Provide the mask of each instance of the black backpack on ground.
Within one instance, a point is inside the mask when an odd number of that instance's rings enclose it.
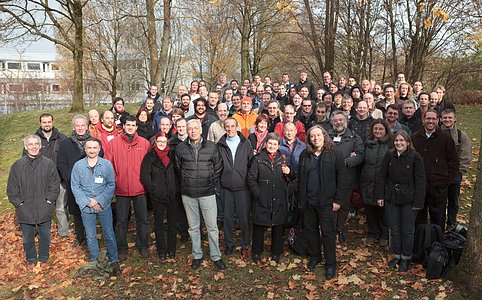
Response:
[[[308,256],[308,240],[302,229],[301,229],[295,227],[291,228],[290,228],[288,236],[288,245],[290,250],[296,255],[305,257]]]
[[[426,277],[428,279],[436,279],[445,278],[447,269],[449,262],[449,257],[448,252],[443,243],[438,242],[434,242],[431,247],[427,258]]]
[[[415,237],[413,261],[415,262],[422,263],[425,267],[427,262],[427,258],[430,252],[432,244],[435,242],[442,242],[443,232],[440,226],[435,224],[421,224],[416,227]]]
[[[447,250],[449,257],[449,265],[450,269],[455,267],[459,263],[465,243],[466,237],[462,234],[453,230],[452,230],[445,233],[443,237],[442,242]]]

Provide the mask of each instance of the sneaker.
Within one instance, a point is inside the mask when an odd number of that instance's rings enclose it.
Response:
[[[401,272],[407,272],[409,268],[409,260],[403,259],[401,259],[400,262],[398,271]]]
[[[215,260],[214,264],[218,270],[222,270],[226,269],[226,264],[222,261],[224,260],[220,259],[216,261]]]
[[[201,265],[202,259],[193,259],[192,261],[191,268],[194,269],[199,269],[199,268]]]
[[[390,268],[395,269],[397,268],[397,264],[399,264],[400,260],[399,258],[393,258],[393,259],[389,261],[388,266]]]
[[[234,245],[230,245],[232,246],[226,246],[225,249],[225,255],[229,255],[228,256],[232,254],[234,251]]]

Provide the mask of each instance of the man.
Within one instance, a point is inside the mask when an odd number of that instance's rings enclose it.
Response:
[[[336,110],[331,119],[332,129],[329,133],[329,135],[333,141],[336,149],[340,150],[344,159],[344,165],[345,167],[343,171],[345,178],[345,184],[346,194],[341,208],[337,213],[337,231],[339,242],[343,243],[347,240],[344,230],[349,211],[356,216],[356,209],[350,206],[350,201],[353,190],[358,186],[359,182],[358,166],[362,164],[364,159],[364,144],[362,139],[357,134],[352,132],[348,127],[348,121],[346,115],[342,112]]]
[[[299,120],[304,124],[305,128],[308,128],[308,126],[312,121],[315,117],[315,115],[313,112],[313,101],[309,99],[303,99],[302,104],[300,115],[297,120]]]
[[[155,104],[153,99],[149,98],[147,100],[146,98],[145,108],[146,108],[151,120],[153,119],[155,115],[158,110],[155,108]]]
[[[219,178],[223,169],[223,163],[219,153],[215,144],[202,137],[202,128],[200,120],[196,119],[192,119],[187,122],[188,139],[177,146],[175,151],[176,161],[176,167],[181,179],[181,190],[182,200],[186,213],[189,225],[189,232],[192,242],[192,252],[193,258],[191,266],[194,269],[198,269],[201,265],[203,254],[201,243],[200,220],[200,212],[201,212],[208,232],[208,236],[211,260],[213,261],[217,269],[221,270],[227,268],[221,257],[221,253],[219,249],[219,233],[217,225],[217,213],[215,191],[216,182]]]
[[[105,158],[111,162],[114,168],[116,184],[115,188],[116,204],[116,215],[117,219],[116,228],[116,238],[119,261],[127,260],[128,250],[127,236],[128,218],[131,202],[133,202],[136,220],[136,247],[143,258],[149,258],[148,245],[147,204],[145,194],[145,190],[143,185],[140,180],[141,163],[145,155],[150,150],[150,145],[148,141],[137,134],[137,123],[134,116],[127,116],[123,125],[123,133],[109,142],[106,151]]]
[[[241,96],[238,94],[232,96],[232,104],[230,108],[228,108],[228,116],[230,117],[234,115],[239,111],[241,110]]]
[[[51,223],[53,212],[55,208],[55,202],[59,196],[60,179],[55,164],[52,160],[41,154],[41,140],[39,136],[35,135],[30,135],[24,138],[24,147],[27,154],[15,162],[10,169],[7,186],[7,194],[10,202],[14,205],[16,212],[16,218],[20,225],[22,232],[23,243],[27,264],[33,266],[39,262],[44,265],[49,257],[49,253],[51,234]],[[35,231],[37,228],[39,240],[38,255],[35,241]]]
[[[207,136],[210,125],[218,119],[216,117],[209,114],[207,114],[207,101],[205,98],[201,97],[193,101],[195,112],[195,114],[187,119],[187,121],[194,119],[196,119],[200,121],[202,125],[202,133],[203,139],[207,139]]]
[[[355,116],[356,115],[356,111],[353,107],[354,104],[353,99],[352,97],[348,95],[344,95],[342,101],[342,110],[345,115],[347,118],[349,120]]]
[[[417,110],[416,109],[415,116],[422,120],[422,122],[423,122],[425,114],[428,110],[430,107],[430,94],[429,94],[425,92],[421,92],[419,95],[418,99],[419,101],[419,107]]]
[[[348,80],[348,87],[350,90],[353,86],[357,85],[357,82],[355,77],[349,77]]]
[[[291,122],[287,122],[284,127],[284,136],[280,143],[279,151],[284,154],[289,165],[292,171],[291,174],[291,179],[296,181],[297,179],[299,158],[302,151],[306,148],[305,144],[296,137],[297,131],[295,124]]]
[[[282,76],[282,85],[284,85],[286,90],[289,91],[290,88],[294,87],[294,84],[290,83],[289,74],[287,73],[283,73]]]
[[[264,86],[271,86],[271,77],[269,76],[265,76],[264,81],[263,87]]]
[[[444,230],[446,221],[446,212],[448,192],[448,187],[453,181],[459,171],[459,159],[454,142],[450,135],[444,132],[437,126],[438,122],[438,115],[435,110],[429,109],[425,114],[424,125],[422,129],[415,133],[412,137],[413,145],[416,151],[423,156],[426,178],[426,191],[424,208],[418,212],[416,220],[416,226],[427,223],[427,212],[429,212],[430,218],[430,223],[439,225]]]
[[[390,127],[392,134],[394,134],[402,130],[406,131],[410,136],[411,133],[410,128],[405,125],[402,124],[398,121],[399,117],[399,109],[397,104],[392,104],[387,107],[387,109],[385,113],[385,118],[387,121]]]
[[[85,231],[81,217],[81,212],[75,200],[71,187],[71,174],[74,164],[85,156],[85,152],[84,143],[90,136],[88,129],[87,119],[82,115],[75,115],[72,120],[73,132],[71,136],[63,140],[60,144],[57,156],[57,167],[61,180],[65,182],[68,207],[68,211],[73,217],[76,240],[73,245],[73,249],[85,243]]]
[[[331,74],[327,71],[323,73],[323,84],[322,88],[328,91],[332,82],[332,78]]]
[[[317,125],[321,126],[324,130],[328,132],[331,128],[331,125],[330,120],[327,116],[327,105],[323,102],[321,102],[316,105],[315,114],[315,119],[314,117],[308,126],[308,129],[316,125]]]
[[[171,119],[168,117],[162,117],[159,122],[159,132],[163,132],[169,137],[171,136],[171,132],[172,124]]]
[[[336,235],[334,219],[337,211],[340,209],[345,199],[345,178],[342,155],[339,150],[332,147],[332,143],[327,137],[325,132],[321,127],[316,125],[308,130],[307,143],[307,148],[300,156],[298,204],[300,208],[303,208],[304,224],[304,230],[307,236],[308,244],[308,250],[310,258],[306,268],[311,271],[321,262],[321,245],[323,246],[323,255],[325,262],[325,277],[328,281],[336,276]],[[321,243],[320,245],[320,230],[322,233]]]
[[[217,144],[219,140],[226,132],[224,128],[224,121],[227,119],[228,115],[228,109],[226,103],[219,103],[216,109],[216,112],[218,119],[217,121],[213,122],[209,128],[208,133],[207,139]]]
[[[173,107],[173,103],[171,98],[167,95],[162,101],[162,107],[155,115],[153,120],[154,128],[156,132],[160,130],[159,124],[160,120],[164,117],[166,117],[170,118]]]
[[[389,84],[384,87],[383,93],[385,97],[384,99],[377,102],[376,103],[376,108],[380,109],[384,114],[385,114],[387,107],[392,104],[395,104],[395,88],[393,85]]]
[[[56,163],[57,161],[57,155],[60,144],[66,137],[64,134],[60,133],[58,129],[54,125],[54,116],[48,113],[43,113],[39,118],[39,127],[34,134],[40,138],[41,142],[40,154],[50,159]],[[69,226],[67,212],[66,213],[67,208],[66,189],[65,190],[66,182],[60,182],[60,192],[56,204],[57,232],[61,237],[65,237],[69,236]],[[27,155],[27,150],[25,147],[22,155]]]
[[[279,109],[283,110],[285,105],[288,105],[289,98],[287,92],[287,91],[284,85],[280,85],[279,88],[278,93],[275,99],[277,100],[280,106]]]
[[[290,122],[294,123],[296,127],[297,131],[297,136],[303,143],[305,139],[305,127],[301,121],[295,119],[295,110],[293,106],[292,105],[288,105],[286,106],[285,107],[284,114],[284,118],[283,122],[280,122],[276,124],[274,131],[276,133],[282,138],[284,137],[284,129],[285,123]]]
[[[360,101],[357,105],[355,117],[350,119],[348,127],[350,128],[350,130],[360,136],[364,142],[368,136],[370,127],[374,120],[372,116],[369,115],[368,105],[366,101]]]
[[[212,115],[216,116],[216,110],[217,106],[219,103],[219,95],[215,92],[209,92],[208,97],[208,104],[207,113]],[[231,104],[231,100],[229,103],[229,107]]]
[[[264,87],[260,85],[256,87],[256,93],[254,97],[252,99],[252,105],[253,109],[258,109],[259,105],[260,107],[262,103],[262,99],[264,92]]]
[[[397,81],[396,79],[395,86],[397,90],[400,85],[400,84],[407,82],[406,81],[405,76],[405,74],[400,72],[400,73],[397,74]]]
[[[100,139],[100,135],[101,135],[99,130],[97,127],[97,125],[100,121],[100,116],[99,112],[95,109],[91,109],[88,113],[89,123],[89,125],[88,129],[90,133],[91,136],[96,138]]]
[[[375,101],[374,97],[372,93],[367,93],[363,95],[363,99],[367,104],[368,108],[368,112],[370,116],[374,119],[383,119],[383,115],[382,111],[375,106]]]
[[[445,88],[442,86],[440,85],[435,87],[434,92],[436,92],[438,95],[438,101],[436,107],[435,105],[435,109],[438,113],[440,117],[442,111],[446,109],[451,109],[455,111],[455,107],[452,102],[449,101],[444,98],[445,92]]]
[[[230,88],[228,88],[224,90],[223,99],[224,100],[221,102],[225,102],[229,104],[227,105],[230,106],[232,102],[233,90]]]
[[[363,79],[361,85],[361,89],[362,95],[367,94],[365,93],[370,93],[371,91],[371,85],[369,80],[365,79]]]
[[[439,101],[439,94],[435,92],[431,92],[433,93],[430,93],[429,103],[429,107],[433,109],[435,109]],[[438,111],[437,112],[438,114]]]
[[[457,225],[457,215],[459,207],[458,205],[458,201],[460,193],[460,187],[462,176],[468,172],[472,158],[472,145],[469,137],[465,132],[457,128],[456,123],[456,115],[454,110],[450,109],[445,109],[441,114],[442,125],[441,129],[452,137],[458,154],[460,166],[452,182],[449,183],[448,190],[448,203],[447,210],[448,214],[447,219],[447,230]]]
[[[415,115],[416,110],[415,107],[415,103],[411,100],[405,100],[403,104],[402,105],[402,115],[400,119],[399,117],[399,122],[403,125],[407,126],[410,130],[413,133],[419,130],[423,127],[422,119]]]
[[[262,95],[262,99],[261,104],[257,107],[259,108],[254,109],[254,112],[257,114],[262,114],[260,113],[268,114],[268,110],[267,108],[271,100],[273,99],[271,93],[267,92],[269,91],[264,91]]]
[[[223,93],[225,89],[229,87],[229,85],[227,82],[227,77],[225,73],[221,73],[218,78],[218,82],[217,83],[213,85],[211,91],[216,91],[216,85],[218,85],[218,83],[221,87],[221,93]],[[204,99],[206,96],[207,95],[204,95]]]
[[[383,90],[381,86],[379,84],[375,84],[373,87],[373,95],[376,103],[377,102],[381,100],[385,98],[384,97],[382,94]]]
[[[233,94],[239,93],[239,88],[238,90],[239,85],[238,81],[234,79],[232,81],[231,79],[230,86],[231,90],[232,88]]]
[[[421,81],[415,81],[413,85],[413,95],[412,95],[414,100],[418,103],[419,102],[418,98],[420,94],[423,90],[423,85]]]
[[[295,86],[299,92],[301,89],[301,87],[307,87],[309,91],[308,99],[314,99],[315,95],[316,95],[315,88],[312,82],[307,80],[307,74],[305,71],[301,71],[299,75],[300,80]]]
[[[299,91],[299,93],[303,100],[306,99],[311,100],[309,88],[306,86],[302,86]]]
[[[224,230],[225,254],[229,255],[233,253],[235,246],[233,235],[233,224],[235,213],[238,218],[242,236],[241,245],[241,254],[244,259],[249,257],[248,251],[250,232],[250,224],[249,220],[250,210],[250,195],[247,182],[248,164],[251,160],[253,156],[253,148],[250,142],[241,133],[237,131],[238,123],[234,118],[227,118],[224,122],[224,126],[226,133],[219,141],[217,145],[223,164],[223,171],[220,178],[221,194],[224,216]]]
[[[267,108],[268,112],[267,114],[269,119],[268,126],[268,132],[274,132],[275,127],[277,123],[281,122],[281,114],[279,102],[275,100],[271,100]]]
[[[108,142],[110,141],[119,135],[119,134],[123,131],[116,126],[115,125],[114,114],[110,111],[106,111],[102,114],[101,118],[101,122],[98,123],[97,128],[99,130],[100,134],[100,138],[102,145],[102,149],[106,149]]]
[[[252,106],[252,102],[250,98],[246,97],[241,100],[241,110],[237,113],[231,117],[236,120],[239,125],[241,132],[246,139],[250,133],[250,129],[255,126],[256,119],[258,115],[259,114],[257,114],[251,110]]]
[[[141,107],[145,107],[145,103],[148,98],[153,99],[155,104],[159,105],[161,101],[160,96],[160,95],[158,92],[158,87],[155,85],[151,85],[151,86],[147,92],[147,94],[141,104]]]
[[[199,93],[199,98],[202,98],[207,99],[208,95],[208,91],[206,87],[204,86],[200,86],[198,91]],[[192,99],[193,101],[197,99]],[[217,94],[221,95],[220,93]]]
[[[90,136],[84,144],[86,157],[76,162],[72,170],[71,185],[72,191],[81,211],[82,219],[86,233],[86,239],[92,261],[97,261],[99,254],[99,247],[97,239],[96,220],[98,215],[101,224],[107,249],[107,253],[110,265],[112,269],[112,274],[116,276],[120,275],[121,271],[119,263],[115,235],[113,228],[113,219],[111,205],[112,198],[114,193],[115,185],[114,171],[111,163],[107,160],[99,157],[101,146],[101,141]]]
[[[194,114],[194,106],[191,100],[191,96],[187,93],[186,93],[181,96],[181,102],[179,106],[179,107],[184,113],[184,117],[187,118],[188,118]]]
[[[124,99],[120,97],[115,97],[112,102],[113,104],[111,110],[114,115],[115,123],[117,127],[122,127],[123,120],[129,113],[125,111],[125,104]]]

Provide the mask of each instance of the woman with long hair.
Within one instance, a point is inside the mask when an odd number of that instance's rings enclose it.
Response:
[[[251,142],[253,149],[255,155],[262,150],[265,146],[268,133],[269,116],[268,118],[268,116],[264,114],[260,114],[257,118],[255,122],[255,128],[254,132],[249,135],[248,136],[248,140]]]
[[[136,118],[138,127],[137,131],[138,135],[148,140],[149,141],[156,133],[156,132],[152,123],[151,114],[149,113],[147,108],[142,108],[137,111]]]
[[[424,205],[426,184],[423,160],[420,154],[414,150],[410,136],[404,131],[400,131],[394,134],[393,142],[394,149],[388,152],[385,156],[380,171],[377,176],[375,191],[375,198],[379,207],[385,207],[385,211],[388,216],[391,233],[391,246],[394,256],[389,262],[388,266],[395,269],[398,264],[398,272],[407,272],[409,268],[409,264],[413,254],[414,242],[415,221],[418,211],[422,209]]]

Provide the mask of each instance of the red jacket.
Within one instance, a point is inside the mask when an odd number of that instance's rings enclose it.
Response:
[[[107,143],[112,140],[116,137],[120,135],[122,133],[122,129],[117,128],[119,127],[114,126],[114,129],[110,132],[109,132],[102,127],[102,123],[99,121],[96,125],[97,131],[97,136],[93,136],[101,140],[102,146],[104,150],[104,152],[107,147]]]
[[[136,133],[131,143],[129,139],[124,133],[112,140],[108,143],[104,158],[108,159],[113,164],[116,182],[115,195],[120,196],[137,196],[145,193],[144,187],[140,180],[140,175],[141,165],[145,155],[150,150],[150,145],[148,141],[140,136]]]
[[[305,127],[303,123],[298,120],[295,120],[295,124],[297,131],[296,137],[297,137],[301,140],[299,141],[305,142],[305,136],[306,132],[305,131]],[[285,122],[278,122],[275,127],[274,132],[277,133],[282,139],[284,136],[284,128]]]

